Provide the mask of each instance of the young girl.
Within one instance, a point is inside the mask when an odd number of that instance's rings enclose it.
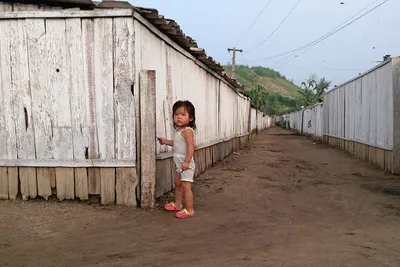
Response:
[[[165,210],[170,211],[177,211],[176,216],[177,218],[184,219],[194,216],[193,201],[193,193],[191,187],[193,180],[195,169],[195,163],[193,158],[194,150],[194,130],[196,129],[195,118],[195,109],[192,103],[188,101],[177,101],[173,106],[173,118],[175,130],[173,140],[168,140],[164,138],[159,138],[159,143],[162,145],[168,145],[173,147],[173,159],[176,166],[175,187],[175,202],[172,202],[165,205]],[[183,193],[185,197],[186,208],[183,208]]]

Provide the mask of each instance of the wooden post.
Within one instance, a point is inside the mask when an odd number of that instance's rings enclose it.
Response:
[[[141,156],[140,160],[141,170],[140,174],[141,190],[141,208],[154,208],[156,203],[156,72],[153,70],[141,70],[139,76],[139,97],[140,119],[140,144]]]
[[[393,168],[392,172],[396,174],[400,174],[400,57],[392,58],[393,78]]]
[[[302,112],[301,115],[301,117],[302,115],[301,120],[300,135],[303,135],[303,129],[304,115],[304,109],[302,109],[301,112]]]

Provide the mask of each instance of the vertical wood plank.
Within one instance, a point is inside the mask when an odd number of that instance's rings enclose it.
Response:
[[[94,44],[94,26],[93,19],[82,19],[82,28],[83,50],[84,84],[84,88],[86,88],[86,96],[85,94],[87,109],[88,133],[89,145],[87,154],[89,159],[99,159],[99,153],[96,120],[95,89],[95,85]],[[88,188],[89,194],[101,194],[100,168],[88,168]]]
[[[16,200],[19,190],[18,170],[18,168],[16,167],[9,167],[7,168],[8,174],[8,181],[9,191],[8,189],[9,199],[12,200]]]
[[[136,163],[136,111],[133,87],[134,83],[135,67],[134,61],[135,57],[134,50],[135,45],[133,20],[129,18],[114,18],[113,23],[114,41],[114,85],[115,131],[115,143],[116,159],[130,160]],[[136,193],[136,188],[138,181],[135,168],[117,168],[116,183],[116,201],[117,205],[133,206],[137,206]]]
[[[94,55],[95,77],[94,81],[95,89],[95,102],[97,133],[99,152],[99,158],[104,159],[115,159],[114,120],[114,108],[113,93],[114,89],[113,78],[113,43],[112,18],[96,18],[94,21]]]
[[[116,204],[119,205],[128,206],[132,207],[137,206],[136,193],[136,187],[138,183],[138,180],[135,168],[116,168]]]
[[[1,19],[0,24],[0,97],[0,157],[6,159],[12,159],[17,157],[16,145],[15,128],[13,117],[13,110],[11,105],[12,101],[11,84],[11,77],[10,46],[11,41],[10,22]],[[9,184],[8,167],[0,167],[0,197],[3,198],[8,199],[9,191]],[[5,3],[0,3],[0,11],[9,11],[8,8],[12,10],[12,6]]]
[[[54,176],[54,172],[51,171],[52,168],[37,168],[37,177],[38,191],[38,195],[42,197],[47,201],[48,199],[52,194],[51,181],[51,177]]]
[[[392,58],[392,69],[393,71],[392,76],[393,96],[392,94],[393,112],[393,116],[391,120],[393,123],[393,159],[392,163],[393,173],[400,174],[400,119],[399,121],[400,115],[400,57]]]
[[[47,85],[48,65],[48,58],[49,54],[47,48],[45,22],[41,19],[26,19],[25,25],[27,36],[28,56],[30,65],[29,68],[31,91],[32,101],[32,116],[35,123],[35,143],[36,157],[39,159],[49,159],[53,158],[52,130],[51,126],[52,124],[51,120],[53,112],[52,109],[52,94]],[[51,181],[52,173],[49,168],[37,168],[37,177],[38,195],[47,199],[51,194]]]
[[[391,151],[386,151],[384,152],[385,154],[385,169],[391,172],[393,171],[392,169],[393,163],[392,165],[393,157],[393,152]]]
[[[64,18],[54,20],[46,20],[47,49],[50,56],[48,59],[48,80],[47,84],[52,94],[53,107],[52,112],[52,125],[51,123],[53,138],[53,155],[54,159],[73,159],[73,148],[71,116],[69,87],[70,81],[69,68],[67,58],[66,35],[66,26]],[[55,168],[57,196],[60,200],[74,198],[74,172],[73,168]]]
[[[73,18],[69,19],[66,19],[66,35],[68,51],[67,52],[67,65],[69,68],[70,79],[69,88],[71,108],[71,118],[73,147],[73,159],[85,159],[89,158],[88,152],[89,148],[89,137],[87,117],[88,112],[87,107],[85,81],[84,56],[84,47],[82,44],[82,25],[80,18]],[[74,170],[75,178],[75,193],[78,198],[83,201],[88,199],[88,173],[86,168],[77,168]]]
[[[56,179],[57,197],[61,202],[65,199],[71,199],[71,200],[75,198],[74,172],[74,168],[55,168],[56,175]]]
[[[8,190],[9,190],[8,179],[8,174],[7,167],[0,167],[0,199],[8,199],[9,195]]]
[[[88,171],[88,193],[92,195],[100,195],[101,193],[101,183],[100,168],[89,168]]]
[[[14,103],[14,117],[16,125],[15,129],[17,140],[17,156],[21,159],[35,159],[36,157],[34,132],[32,112],[31,93],[29,79],[29,62],[27,52],[27,44],[24,20],[16,20],[10,22],[12,38],[11,41],[11,66],[12,88]],[[35,198],[37,195],[36,168],[22,168],[20,172],[21,192],[23,199],[27,199],[28,197]]]
[[[166,159],[162,160],[157,160],[156,165],[156,197],[160,197],[161,196],[168,191],[168,188],[170,188],[171,179],[169,176],[170,173],[169,168],[169,159]]]
[[[88,138],[87,115],[86,90],[84,83],[84,67],[82,37],[81,19],[77,18],[66,19],[67,58],[66,60],[69,74],[69,84],[68,88],[71,106],[71,118],[73,147],[73,159],[84,159],[88,158]]]
[[[19,169],[20,185],[20,189],[22,196],[23,200],[28,200],[29,196],[31,198],[36,198],[37,194],[37,191],[36,168],[24,167],[20,167]]]
[[[89,192],[88,194],[88,182],[87,169],[85,168],[75,168],[75,196],[79,198],[82,202],[83,201],[88,199]]]
[[[116,178],[115,177],[115,168],[100,168],[101,184],[101,203],[104,205],[114,204],[115,202],[116,195],[115,190],[116,185],[115,182]]]
[[[379,168],[385,169],[385,150],[381,149],[378,148],[376,152],[376,158],[377,164],[381,167]]]
[[[140,73],[139,83],[140,89],[140,120],[142,124],[140,126],[141,132],[140,136],[141,150],[141,203],[142,207],[146,207],[155,208],[156,194],[155,190],[156,186],[156,131],[156,72],[149,70],[142,70]]]
[[[135,127],[136,113],[133,94],[134,76],[134,37],[133,20],[130,18],[114,18],[114,52],[114,73],[115,99],[114,103],[115,109],[115,122],[116,126],[115,130],[116,146],[116,158],[135,161],[136,160],[135,153],[136,155],[135,146],[136,142]]]

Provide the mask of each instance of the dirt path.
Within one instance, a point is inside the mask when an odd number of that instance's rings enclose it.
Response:
[[[104,207],[79,203],[50,201],[46,203],[37,201],[0,202],[0,266],[167,266],[218,266],[290,266],[341,267],[400,266],[400,178],[386,174],[367,163],[349,157],[344,153],[280,129],[270,129],[259,135],[247,150],[231,157],[199,178],[195,186],[197,216],[187,221],[176,220],[171,213],[160,211],[147,212],[118,207]]]

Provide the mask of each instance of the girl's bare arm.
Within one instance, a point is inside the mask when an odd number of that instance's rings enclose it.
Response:
[[[185,140],[186,140],[187,146],[187,152],[186,157],[184,161],[184,162],[189,163],[191,160],[194,154],[194,134],[192,130],[186,130],[182,132],[182,135]]]
[[[158,138],[160,144],[163,145],[173,146],[174,142],[173,140],[169,140],[164,138]]]

